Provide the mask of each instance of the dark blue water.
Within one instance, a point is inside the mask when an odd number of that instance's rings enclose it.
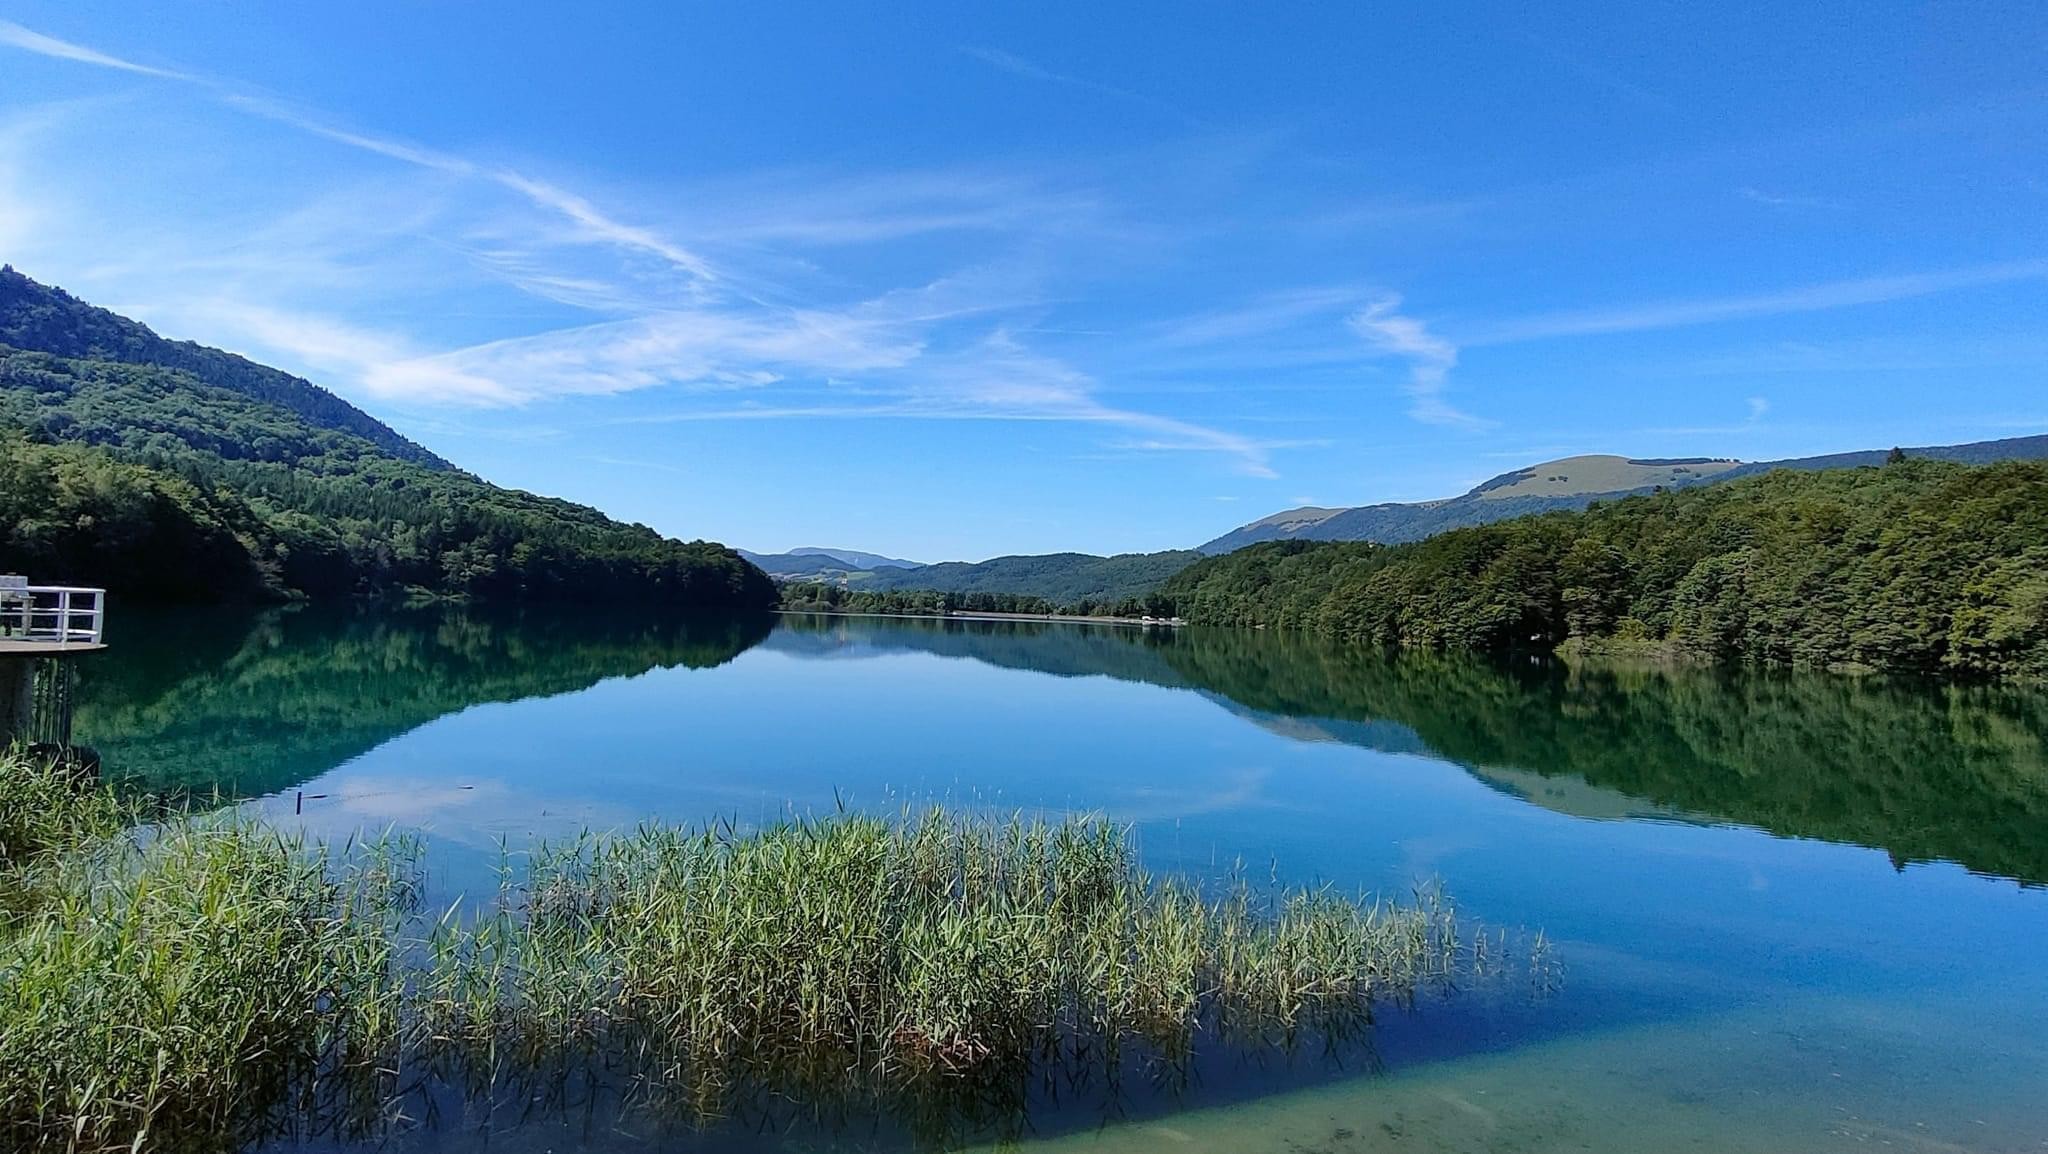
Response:
[[[334,837],[385,826],[424,832],[438,891],[489,890],[505,849],[573,830],[729,818],[743,825],[846,806],[887,811],[935,800],[999,808],[1099,812],[1133,824],[1149,866],[1201,876],[1243,871],[1397,893],[1434,878],[1475,922],[1545,931],[1565,967],[1562,987],[1540,999],[1485,992],[1385,1018],[1368,1048],[1335,1063],[1220,1064],[1173,1093],[1141,1093],[1105,1112],[1092,1098],[1036,1103],[1024,1129],[1051,1145],[1200,1150],[1721,1149],[2048,1150],[2048,708],[2039,695],[1799,675],[1590,669],[1367,654],[1262,634],[844,618],[658,623],[415,612],[135,618],[87,679],[78,729],[114,768],[166,785],[239,792],[262,814]],[[397,1137],[403,1149],[805,1148],[916,1143],[881,1121],[848,1131],[791,1116],[678,1137],[602,1107],[584,1116],[447,1120]],[[995,1138],[968,1126],[940,1146]]]

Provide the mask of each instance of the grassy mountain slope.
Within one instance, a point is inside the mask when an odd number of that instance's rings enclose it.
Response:
[[[997,557],[980,563],[949,562],[908,570],[874,570],[860,581],[860,590],[927,590],[958,593],[1002,593],[1041,598],[1065,606],[1087,601],[1109,603],[1140,597],[1202,556],[1194,551],[1179,550],[1145,554],[1124,554],[1106,557],[1077,553]]]
[[[0,466],[23,480],[0,496],[0,567],[162,599],[238,599],[258,594],[332,596],[412,589],[506,600],[612,599],[706,606],[767,607],[775,598],[769,578],[723,545],[670,541],[644,526],[621,524],[586,506],[493,486],[442,461],[352,407],[302,381],[211,350],[175,345],[52,290],[30,292],[16,288],[0,299],[0,332],[15,340],[42,339],[103,354],[84,358],[0,345],[0,432]],[[104,354],[153,357],[163,348],[186,349],[199,367],[235,369],[222,385],[154,360],[127,364]],[[78,335],[102,331],[132,337],[130,346]]]
[[[1597,500],[1732,480],[1778,469],[1810,470],[1882,464],[1890,450],[1881,449],[1745,464],[1719,458],[1635,459],[1601,455],[1563,458],[1497,476],[1456,498],[1416,503],[1389,503],[1341,509],[1307,508],[1283,512],[1250,523],[1199,546],[1208,555],[1224,554],[1264,540],[1308,540],[1367,541],[1389,544],[1421,540],[1440,532],[1544,512],[1582,509]],[[1907,448],[1906,456],[1972,464],[2048,458],[2048,435],[1954,445]]]
[[[2010,462],[1976,468],[1929,460],[1909,460],[1879,468],[1814,471],[1783,469],[1738,480],[1448,532],[1411,544],[1271,542],[1205,560],[1168,581],[1158,595],[1191,622],[1299,628],[1366,643],[1450,649],[1488,649],[1641,643],[1705,659],[1827,665],[1842,663],[1905,672],[2048,679],[2048,463]]]
[[[1556,497],[1608,492],[1626,492],[1656,487],[1698,483],[1729,471],[1740,463],[1731,459],[1634,459],[1609,455],[1583,455],[1546,462],[1492,478],[1471,490],[1469,497],[1489,501],[1528,497]]]

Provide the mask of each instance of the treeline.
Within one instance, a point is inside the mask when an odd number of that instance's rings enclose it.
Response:
[[[0,454],[12,480],[0,495],[0,568],[48,580],[100,585],[160,600],[232,600],[263,596],[328,597],[413,591],[515,601],[622,600],[693,606],[766,608],[774,602],[773,582],[731,550],[713,543],[672,541],[644,526],[620,524],[587,507],[494,486],[461,471],[394,456],[351,431],[322,427],[289,409],[206,384],[180,370],[63,358],[0,347],[0,431]]]
[[[834,584],[819,582],[794,582],[782,584],[780,607],[788,611],[912,615],[942,615],[955,612],[1007,613],[1049,615],[1060,611],[1060,607],[1045,599],[1029,595],[1000,593],[963,593],[929,590],[853,590]]]
[[[2048,463],[2010,462],[1975,468],[1923,460],[1898,460],[1881,467],[1808,472],[1785,470],[1712,487],[1634,497],[1572,513],[1556,513],[1454,531],[1407,545],[1272,541],[1199,563],[1167,582],[1159,597],[1192,623],[1298,629],[1367,644],[1443,649],[1645,648],[1714,661],[1862,667],[1911,673],[2048,678]]]
[[[883,590],[855,589],[824,582],[793,582],[782,584],[780,607],[788,611],[904,615],[944,615],[954,613],[1006,613],[1036,615],[1119,617],[1166,616],[1154,608],[1163,609],[1167,603],[1156,595],[1112,601],[1085,598],[1065,604],[1029,594],[932,590]]]

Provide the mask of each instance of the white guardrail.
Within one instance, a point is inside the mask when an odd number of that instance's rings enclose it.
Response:
[[[106,596],[104,589],[82,587],[29,585],[25,577],[0,574],[0,641],[15,641],[66,644],[101,644]]]

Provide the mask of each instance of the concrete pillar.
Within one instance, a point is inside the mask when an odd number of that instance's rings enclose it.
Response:
[[[19,657],[0,657],[0,745],[27,739],[32,718],[36,663],[34,659]]]

